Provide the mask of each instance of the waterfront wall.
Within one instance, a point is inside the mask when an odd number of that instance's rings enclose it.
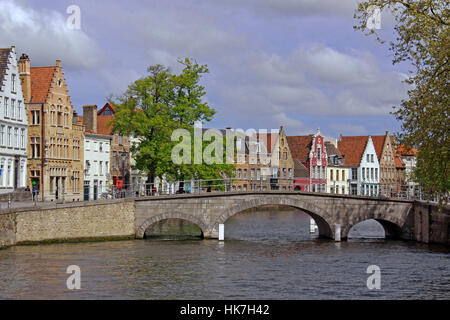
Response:
[[[449,226],[450,222],[450,206],[439,208],[438,204],[432,204],[425,202],[420,202],[418,201],[414,203],[414,231],[415,235],[414,240],[425,243],[438,243],[450,245],[450,230]]]
[[[119,200],[102,203],[88,204],[90,203],[73,203],[65,205],[37,208],[20,209],[15,212],[0,214],[0,247],[8,246],[16,244],[55,241],[64,241],[88,239],[107,239],[127,237],[134,237],[135,233],[135,201]]]

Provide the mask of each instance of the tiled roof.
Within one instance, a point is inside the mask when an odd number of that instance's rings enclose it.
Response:
[[[396,167],[398,168],[402,168],[406,166],[405,165],[402,160],[398,153],[394,150],[393,149],[394,158]]]
[[[334,155],[341,156],[340,150],[336,148],[335,145],[330,142],[325,142],[325,144],[327,155],[328,156]]]
[[[354,167],[360,167],[361,160],[368,142],[368,136],[341,136],[341,138],[338,142],[338,148],[344,157],[344,160],[347,166]]]
[[[403,156],[416,156],[418,152],[419,151],[413,148],[407,148],[406,146],[402,145],[398,145],[397,148],[398,153]]]
[[[54,77],[55,72],[57,67],[55,65],[50,67],[34,67],[30,68],[31,74],[31,96],[32,94],[31,101],[33,103],[42,103],[46,102],[51,87],[51,83]]]
[[[378,159],[380,160],[382,156],[382,153],[386,137],[387,136],[371,136],[374,146]]]
[[[9,55],[11,51],[11,48],[0,48],[0,88],[2,87],[2,83],[8,67],[8,61]]]
[[[308,178],[310,175],[309,176],[309,171],[302,163],[302,162],[296,159],[294,159],[294,177],[297,178],[304,178],[304,177]]]
[[[287,136],[287,139],[291,154],[294,160],[298,160],[304,163],[308,162],[309,154],[311,150],[313,138],[315,136],[311,135],[307,135],[309,136]]]
[[[114,115],[110,115],[112,116],[98,116],[97,119],[97,133],[103,135],[112,135],[112,126],[111,122],[114,118]]]

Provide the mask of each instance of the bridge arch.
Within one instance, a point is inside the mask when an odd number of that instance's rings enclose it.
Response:
[[[367,214],[363,215],[360,215],[350,220],[347,225],[342,228],[342,238],[347,240],[351,228],[359,223],[369,220],[374,220],[381,224],[384,230],[386,239],[397,239],[401,238],[403,232],[401,227],[404,225],[405,221],[402,219],[394,216],[390,216],[386,214]]]
[[[178,219],[187,221],[198,226],[201,230],[203,235],[208,229],[207,225],[202,221],[196,217],[185,213],[173,212],[175,213],[167,213],[152,217],[144,221],[137,229],[136,234],[136,238],[143,239],[145,235],[145,231],[151,226],[161,221],[171,219]]]
[[[320,237],[329,238],[333,238],[333,231],[332,227],[333,225],[331,217],[326,211],[319,207],[318,207],[311,203],[304,201],[278,197],[261,197],[257,199],[246,200],[227,209],[225,211],[215,222],[212,229],[208,234],[216,234],[220,224],[224,224],[229,218],[246,210],[267,205],[275,205],[286,206],[301,210],[303,211],[314,219],[318,227]]]

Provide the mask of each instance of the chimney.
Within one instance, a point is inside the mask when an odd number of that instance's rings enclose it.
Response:
[[[97,106],[95,105],[90,105],[88,106],[83,106],[83,122],[86,131],[90,131],[94,133],[97,133]]]
[[[21,80],[21,84],[25,103],[27,103],[31,102],[31,73],[30,60],[27,54],[22,54],[19,61],[19,75]]]

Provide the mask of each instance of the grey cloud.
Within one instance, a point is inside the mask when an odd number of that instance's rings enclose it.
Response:
[[[54,64],[56,59],[63,59],[63,63],[66,68],[79,69],[91,69],[97,66],[102,53],[96,43],[81,30],[69,30],[66,26],[66,21],[67,17],[62,13],[54,11],[38,11],[10,0],[4,0],[0,2],[0,42],[2,46],[6,46],[15,45],[18,52],[25,52],[29,54],[33,65],[41,65]]]

